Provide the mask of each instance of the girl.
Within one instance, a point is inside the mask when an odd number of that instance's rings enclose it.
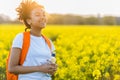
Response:
[[[24,22],[24,23],[26,27],[25,32],[28,29],[30,29],[30,44],[26,58],[22,66],[20,64],[19,66],[19,61],[22,48],[23,40],[23,33],[19,33],[15,38],[13,41],[11,52],[10,59],[8,66],[9,73],[10,72],[14,74],[18,74],[18,80],[51,80],[51,75],[55,75],[54,74],[57,68],[57,65],[47,61],[51,58],[50,50],[48,46],[45,42],[44,38],[40,35],[42,35],[42,29],[45,28],[46,24],[46,17],[44,7],[41,5],[40,5],[34,1],[30,0],[23,0],[19,6],[16,10],[18,12],[19,20]],[[54,47],[52,42],[50,40],[50,42],[52,45],[52,51],[54,51]]]

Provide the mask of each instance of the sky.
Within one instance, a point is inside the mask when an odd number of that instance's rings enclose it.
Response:
[[[120,16],[120,0],[36,0],[39,4],[44,5],[45,8],[48,13],[53,13],[68,14],[86,15],[95,15],[100,14],[101,16],[110,15],[116,16]],[[15,19],[17,16],[17,14],[15,10],[18,5],[19,5],[22,0],[0,0],[0,14],[4,14],[10,16],[11,19]]]

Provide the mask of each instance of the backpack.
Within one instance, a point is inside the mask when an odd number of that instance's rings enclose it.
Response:
[[[19,64],[22,65],[24,62],[29,48],[30,42],[30,32],[28,31],[29,32],[24,32],[23,34],[23,38],[22,51],[21,52]],[[8,70],[8,64],[10,55],[10,51],[9,53],[6,64],[6,77],[7,79],[5,80],[18,80],[18,75],[10,73]],[[46,36],[42,35],[42,36],[50,49],[51,51],[51,45],[50,41]]]

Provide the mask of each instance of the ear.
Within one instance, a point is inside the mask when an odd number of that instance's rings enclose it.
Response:
[[[26,20],[29,25],[31,25],[31,19],[29,18],[27,19]]]

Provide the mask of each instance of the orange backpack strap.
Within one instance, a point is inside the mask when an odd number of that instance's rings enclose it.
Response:
[[[21,66],[24,62],[29,48],[30,44],[30,32],[24,32],[23,35],[23,41],[22,50],[20,58],[20,64]]]
[[[30,44],[30,32],[24,32],[23,35],[24,35],[23,39],[22,52],[20,58],[20,64],[21,66],[24,62],[29,48]],[[45,36],[42,34],[42,36],[45,40],[45,41],[50,49],[51,50],[52,49],[50,40]]]
[[[23,35],[23,39],[22,52],[20,58],[20,65],[22,65],[26,57],[28,49],[29,49],[30,41],[30,32],[24,32]],[[10,57],[10,53],[9,53],[6,66],[6,76],[7,80],[18,80],[18,75],[13,74],[8,71],[8,62]],[[10,48],[10,50],[11,50],[11,49]]]
[[[50,41],[47,37],[42,34],[42,36],[45,40],[45,41],[50,49],[51,51],[52,49],[51,42]]]

